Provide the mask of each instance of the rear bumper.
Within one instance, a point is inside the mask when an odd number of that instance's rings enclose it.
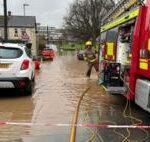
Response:
[[[4,88],[2,89],[9,88],[24,89],[30,86],[32,81],[28,78],[23,78],[25,77],[21,78],[0,78],[0,88]],[[13,85],[8,85],[11,84]]]

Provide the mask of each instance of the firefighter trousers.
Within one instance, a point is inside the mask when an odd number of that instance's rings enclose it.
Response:
[[[97,73],[99,71],[98,67],[98,63],[97,62],[95,63],[88,63],[88,67],[87,71],[86,76],[89,77],[91,76],[92,68],[94,67]]]

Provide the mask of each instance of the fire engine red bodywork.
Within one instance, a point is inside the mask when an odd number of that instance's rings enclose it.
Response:
[[[132,21],[128,21],[126,22],[132,22],[130,23],[133,28],[132,33],[132,39],[130,48],[132,52],[132,56],[130,51],[130,58],[129,63],[126,69],[126,70],[123,68],[122,71],[121,69],[123,78],[120,79],[123,83],[123,85],[118,85],[119,87],[123,87],[126,85],[124,84],[129,84],[128,89],[127,99],[132,100],[134,101],[135,99],[136,85],[137,79],[143,79],[150,80],[150,0],[147,0],[146,4],[141,4],[136,7],[139,11],[137,12],[140,12],[136,15],[135,19],[132,19]],[[102,41],[102,47],[103,47],[101,52],[102,56],[102,65],[103,63],[102,72],[104,72],[106,62],[107,60],[110,65],[112,61],[114,63],[118,62],[117,57],[118,54],[120,50],[117,49],[121,47],[119,47],[118,44],[118,39],[120,30],[121,30],[120,25],[118,25],[118,31],[116,30],[117,35],[116,40],[115,40],[111,42],[115,45],[110,45],[113,49],[109,54],[107,53],[109,48],[108,43],[111,41],[108,41],[108,35],[109,31],[114,30],[114,27],[107,30],[104,30],[104,32],[102,32],[103,35],[101,39]],[[104,81],[104,86],[109,87],[109,81],[108,83]],[[125,25],[129,25],[129,23],[122,23]],[[123,67],[125,67],[122,63],[120,63]],[[103,81],[103,78],[100,79]],[[131,65],[130,63],[131,60]]]
[[[130,81],[129,88],[132,90],[130,90],[127,98],[131,100],[134,100],[135,98],[135,92],[136,80],[139,78],[146,78],[150,79],[150,59],[147,57],[141,59],[148,60],[148,70],[144,70],[139,68],[140,60],[140,50],[143,49],[147,52],[146,53],[148,52],[148,41],[150,38],[150,1],[148,0],[146,4],[146,5],[140,7],[140,11],[136,21],[134,33],[133,38],[133,42],[132,53],[131,68]]]

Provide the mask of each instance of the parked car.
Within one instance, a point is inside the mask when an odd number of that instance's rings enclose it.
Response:
[[[36,56],[33,56],[34,66],[35,66],[35,70],[39,70],[41,67],[40,58]]]
[[[84,50],[80,50],[77,52],[77,56],[78,60],[84,60],[84,55],[85,51]]]
[[[43,59],[44,60],[53,60],[55,55],[55,54],[54,50],[49,48],[45,48],[42,53]]]
[[[34,63],[31,56],[31,52],[29,48],[28,48],[24,45],[15,44],[9,43],[0,43],[0,88],[6,89],[11,88],[24,90],[27,93],[32,93],[32,84],[34,83],[35,77],[35,72]]]

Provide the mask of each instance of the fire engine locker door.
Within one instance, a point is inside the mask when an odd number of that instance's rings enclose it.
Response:
[[[148,1],[144,9],[143,16],[143,18],[141,26],[140,39],[140,43],[139,58],[138,74],[139,74],[146,77],[150,77],[150,0],[148,0]]]

